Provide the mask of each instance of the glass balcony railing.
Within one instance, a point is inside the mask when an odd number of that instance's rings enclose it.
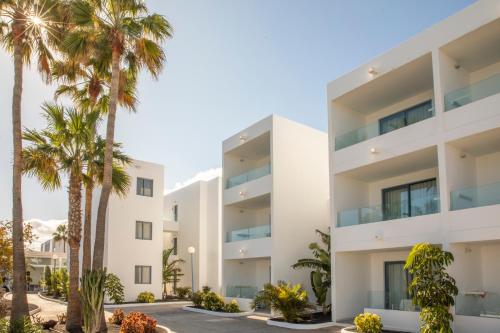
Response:
[[[455,309],[455,313],[458,315],[470,316],[485,317],[500,319],[500,295],[495,293],[484,292],[478,292],[472,293],[460,294],[456,296]]]
[[[500,182],[479,186],[467,188],[456,190],[451,192],[451,205],[450,210],[457,210],[493,205],[500,204]]]
[[[232,177],[227,180],[226,188],[228,189],[233,187],[265,176],[270,174],[271,172],[271,166],[272,165],[268,164],[264,166],[253,170],[252,170],[241,175],[236,176]]]
[[[268,237],[271,237],[271,225],[261,225],[263,226],[258,226],[250,228],[242,229],[228,232],[226,237],[227,242],[232,242],[244,240],[256,239]]]
[[[401,311],[419,311],[417,306],[414,305],[411,299],[408,295],[402,295],[399,293],[394,293],[383,291],[368,291],[368,308],[377,309],[381,309]]]
[[[226,297],[230,297],[248,299],[254,299],[256,295],[258,292],[258,288],[254,286],[227,286],[226,289]]]
[[[445,111],[449,111],[462,106],[487,97],[500,93],[500,73],[493,76],[457,90],[455,90],[446,94],[444,99],[445,101]]]
[[[347,147],[370,139],[390,132],[413,124],[424,120],[433,117],[435,113],[433,106],[433,102],[430,100],[428,101],[391,115],[378,120],[377,122],[371,123],[365,126],[335,137],[335,150],[339,150]]]
[[[440,210],[439,197],[432,197],[411,205],[411,207],[408,206],[407,202],[402,201],[401,205],[383,208],[381,205],[345,210],[338,213],[338,222],[337,226],[340,227],[365,224],[404,218],[438,213]]]

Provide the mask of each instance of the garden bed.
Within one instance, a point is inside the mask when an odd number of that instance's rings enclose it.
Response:
[[[41,308],[34,304],[28,304],[29,314],[32,315],[36,314],[36,313],[40,312]],[[6,309],[7,309],[6,315],[7,317],[10,316],[11,302],[12,304],[11,300],[3,299],[1,299],[0,302],[1,303],[6,305]]]
[[[228,317],[232,318],[237,317],[243,317],[248,316],[254,313],[254,310],[243,312],[222,312],[207,310],[203,308],[199,307],[189,306],[185,306],[184,305],[183,310],[200,313],[221,317]]]
[[[58,324],[53,330],[45,330],[42,332],[49,332],[64,333],[68,333],[65,328],[66,327],[62,324]],[[112,325],[108,323],[107,327],[108,329],[108,333],[120,333],[120,326],[116,325]],[[154,333],[171,333],[171,332],[168,328],[161,326],[157,326],[155,331],[157,331]]]
[[[282,317],[272,318],[266,321],[268,325],[292,329],[301,330],[319,329],[334,326],[336,325],[331,321],[331,313],[324,314],[321,312],[315,312],[302,317],[302,321],[295,323],[290,323],[285,321]]]
[[[353,326],[349,327],[346,327],[341,330],[341,333],[357,333],[357,331],[355,327]],[[408,332],[402,331],[388,330],[384,329],[380,332],[385,333],[410,333]]]

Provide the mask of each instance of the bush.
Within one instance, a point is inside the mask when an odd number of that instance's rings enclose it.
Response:
[[[120,333],[154,333],[156,329],[157,322],[153,318],[149,317],[142,313],[138,312],[130,312],[123,320],[120,329]]]
[[[285,321],[288,322],[294,323],[302,321],[302,316],[307,308],[309,308],[308,298],[307,293],[300,284],[293,285],[280,280],[276,286],[269,283],[264,286],[264,289],[259,292],[252,303],[252,307],[255,308],[257,304],[269,307],[273,310],[281,313]]]
[[[64,324],[66,323],[67,315],[66,313],[62,313],[57,315],[58,323],[60,324]]]
[[[203,293],[200,291],[196,291],[198,292],[193,293],[191,299],[195,307],[202,307],[203,303]]]
[[[137,298],[137,302],[142,303],[154,303],[155,301],[155,297],[153,293],[146,291],[144,291],[139,294]]]
[[[354,320],[355,325],[358,333],[381,333],[383,325],[382,324],[381,317],[376,314],[368,313],[362,313],[357,316]]]
[[[20,332],[25,333],[42,333],[42,328],[39,324],[32,323],[28,316],[24,319],[22,319],[14,323],[14,324],[11,328],[7,319],[0,319],[0,333]]]
[[[7,315],[8,306],[7,303],[0,301],[0,319],[5,318]]]
[[[119,278],[119,277],[114,274],[110,273],[108,273],[106,277],[105,287],[105,291],[111,301],[115,304],[120,304],[124,302],[124,287]]]
[[[121,325],[125,317],[123,310],[119,309],[115,309],[113,312],[112,316],[109,319],[110,324]]]
[[[179,298],[189,298],[189,297],[191,293],[191,288],[187,287],[179,287],[177,288],[176,289],[176,293]]]
[[[239,305],[236,300],[232,300],[231,302],[226,304],[225,307],[225,312],[230,313],[237,313],[241,311]]]
[[[203,308],[204,308],[211,311],[216,311],[220,312],[225,310],[225,306],[224,299],[219,295],[214,292],[207,292],[203,297]]]

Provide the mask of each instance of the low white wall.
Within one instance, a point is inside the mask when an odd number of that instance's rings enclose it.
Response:
[[[377,314],[382,318],[382,322],[385,329],[398,330],[415,333],[419,331],[419,312],[399,311],[379,309],[365,308],[363,312],[367,312]]]

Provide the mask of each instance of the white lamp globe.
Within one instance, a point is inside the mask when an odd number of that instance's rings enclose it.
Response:
[[[196,251],[195,247],[191,246],[189,248],[188,246],[188,250],[187,248],[189,254],[194,254]]]

